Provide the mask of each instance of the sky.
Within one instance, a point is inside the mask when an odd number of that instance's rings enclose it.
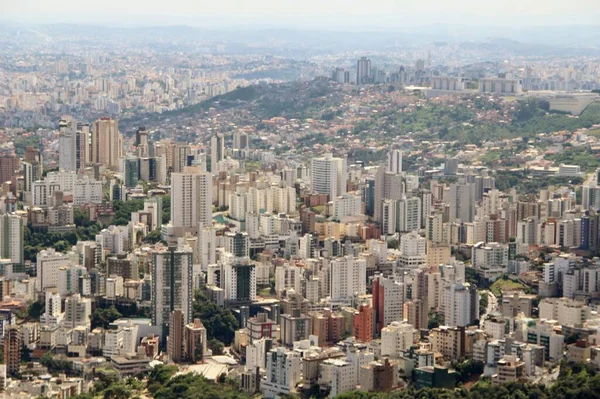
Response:
[[[238,25],[255,25],[284,27],[377,29],[434,24],[443,24],[484,26],[488,25],[508,26],[597,25],[600,20],[600,0],[372,0],[218,0],[214,1],[198,0],[0,0],[0,20],[5,22],[26,23],[69,23],[123,25],[183,25],[212,27]]]

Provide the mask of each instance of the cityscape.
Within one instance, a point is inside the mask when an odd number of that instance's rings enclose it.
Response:
[[[328,0],[313,14],[306,12],[314,2],[285,6],[258,0],[255,11],[231,1],[201,7],[179,0],[168,6],[151,0],[133,23],[139,1],[125,2],[112,24],[104,21],[115,1],[109,0],[106,11],[61,0],[45,16],[46,3],[28,0],[0,8],[0,96],[0,398],[103,399],[146,398],[299,398],[382,399],[435,398],[599,398],[600,388],[600,28],[588,20],[600,16],[600,5],[580,0],[581,16],[565,12],[564,23],[556,23],[558,2],[549,0],[546,14],[533,5],[521,7],[518,19],[484,2],[475,14],[481,21],[459,23],[467,3],[430,1],[402,9],[415,19],[391,28],[401,7],[376,0],[371,8],[352,1],[334,17]],[[522,17],[541,22],[520,25]],[[201,24],[188,22],[202,14]]]

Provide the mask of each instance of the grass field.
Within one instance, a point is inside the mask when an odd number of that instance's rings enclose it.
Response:
[[[490,290],[497,297],[501,295],[503,291],[519,290],[528,291],[528,287],[524,285],[519,282],[508,279],[506,280],[502,279],[498,279],[491,285]]]

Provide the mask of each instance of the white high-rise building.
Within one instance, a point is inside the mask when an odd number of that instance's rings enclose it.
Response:
[[[333,216],[335,220],[341,220],[341,218],[348,216],[356,216],[362,214],[362,204],[360,196],[345,194],[346,195],[339,196],[333,199]]]
[[[234,261],[223,266],[223,270],[222,287],[224,291],[225,300],[234,302],[238,301],[245,302],[256,300],[256,266],[243,261],[242,262]]]
[[[225,150],[224,143],[225,141],[223,136],[216,134],[211,139],[211,170],[210,168],[211,173],[215,173],[218,169],[217,166],[218,162],[222,161],[225,157]]]
[[[381,330],[381,356],[388,356],[392,358],[397,358],[400,356],[414,344],[415,340],[415,327],[405,322],[395,321]]]
[[[75,294],[66,298],[65,305],[65,311],[64,326],[68,328],[74,328],[80,326],[87,327],[89,328],[91,324],[91,320],[92,310],[91,299],[87,298],[82,298],[79,294]]]
[[[391,150],[388,154],[388,165],[387,170],[390,172],[398,174],[402,172],[402,164],[403,152],[400,150]]]
[[[356,295],[362,295],[366,293],[366,260],[353,258],[352,256],[343,257],[334,259],[330,262],[331,272],[331,297],[332,301],[348,301]]]
[[[37,270],[36,289],[41,292],[47,288],[58,288],[59,284],[59,269],[62,267],[67,267],[69,264],[69,259],[68,255],[56,251],[52,248],[48,248],[48,249],[40,251],[37,256]]]
[[[206,227],[202,227],[198,229],[198,242],[197,240],[199,258],[200,264],[203,271],[208,270],[208,265],[216,263],[216,250],[217,246],[216,235],[216,229],[211,226]]]
[[[77,140],[77,136],[75,131],[69,131],[62,134],[59,138],[59,169],[65,171],[69,172],[73,172],[77,170],[77,158],[76,160],[77,153],[76,148]]]
[[[397,209],[396,214],[397,221],[396,226],[397,231],[403,232],[420,230],[421,226],[421,201],[419,197],[412,197],[408,198],[403,198],[397,201],[396,202]]]
[[[400,239],[400,250],[403,255],[408,256],[424,256],[426,253],[426,246],[427,240],[419,235],[416,231],[411,231],[413,232],[407,234],[403,234]]]
[[[471,324],[477,319],[478,303],[477,299],[478,297],[476,290],[467,283],[458,282],[447,285],[444,289],[444,300],[443,305],[445,325],[463,327]]]
[[[435,243],[439,243],[443,242],[444,236],[444,230],[443,215],[440,211],[426,217],[425,235],[426,239]]]
[[[4,214],[0,216],[0,259],[9,259],[16,264],[24,264],[24,225],[23,218],[15,214]]]
[[[195,233],[201,223],[204,226],[212,226],[212,175],[206,172],[202,172],[200,168],[194,167],[185,167],[183,173],[172,173],[171,178],[172,195],[171,198],[171,224],[177,228],[182,228],[186,231]]]
[[[316,193],[327,194],[331,200],[346,193],[347,175],[347,163],[346,158],[340,158],[334,157],[330,152],[322,157],[312,159],[311,170],[311,175],[312,191]]]
[[[301,381],[302,364],[302,360],[299,353],[287,350],[282,347],[270,350],[267,354],[266,365],[266,380],[262,381],[261,386],[262,393],[265,398],[276,398],[294,393],[296,384]]]
[[[168,331],[167,326],[169,322],[171,313],[176,309],[180,309],[183,313],[186,324],[192,322],[193,284],[193,250],[188,246],[180,246],[178,247],[162,248],[153,253],[152,294],[153,303],[152,316],[152,321],[153,325],[163,326],[163,334]]]
[[[102,203],[103,199],[103,191],[102,182],[90,179],[81,179],[74,182],[73,205],[96,204]]]

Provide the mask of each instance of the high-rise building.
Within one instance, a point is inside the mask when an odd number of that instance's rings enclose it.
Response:
[[[217,166],[218,162],[219,162],[225,158],[225,148],[224,143],[225,141],[223,135],[215,134],[211,139],[211,165],[210,172],[214,174],[218,170]]]
[[[475,215],[475,187],[473,183],[467,183],[465,180],[450,184],[450,197],[449,220],[453,222],[457,221],[465,223],[469,222],[473,222]]]
[[[395,321],[381,330],[381,355],[396,358],[403,354],[405,350],[409,349],[414,344],[415,338],[415,327],[405,322]]]
[[[173,362],[178,363],[184,360],[184,327],[185,325],[183,312],[179,309],[176,309],[170,313],[169,328],[169,332],[167,340],[167,352],[169,357]]]
[[[371,79],[371,60],[365,57],[361,57],[357,62],[357,66],[356,83],[357,85],[370,83]]]
[[[0,155],[0,185],[8,181],[11,181],[17,173],[19,169],[19,160],[16,156],[12,155]]]
[[[261,389],[265,398],[274,398],[295,393],[295,385],[301,380],[302,364],[302,360],[299,354],[295,352],[286,350],[284,347],[270,350],[267,354],[266,367],[266,379],[261,384]]]
[[[76,149],[77,141],[77,133],[71,126],[65,128],[59,137],[59,169],[63,171],[72,172],[77,171],[77,147]]]
[[[149,157],[149,149],[148,132],[145,127],[139,127],[136,132],[136,140],[135,144],[137,148],[137,157]]]
[[[373,340],[374,324],[374,313],[373,309],[370,305],[366,304],[361,304],[358,308],[357,312],[354,314],[353,323],[353,334],[355,338],[359,341],[364,342],[369,342]]]
[[[376,276],[373,282],[373,296],[372,300],[376,315],[376,321],[377,331],[380,332],[382,328],[389,325],[395,321],[403,321],[404,286],[404,284],[382,276]]]
[[[185,325],[184,332],[184,354],[187,361],[194,363],[201,361],[207,352],[207,332],[200,319],[194,319],[193,323]]]
[[[203,271],[207,270],[209,264],[216,264],[216,250],[217,246],[216,239],[216,229],[211,226],[206,227],[198,228],[198,242],[197,240],[198,250],[199,262]]]
[[[85,124],[80,126],[80,130],[77,131],[75,137],[75,163],[76,171],[80,171],[86,168],[87,165],[89,164],[90,148],[89,125]]]
[[[69,259],[68,255],[58,252],[52,248],[48,248],[48,249],[40,251],[37,256],[37,270],[36,287],[39,292],[51,287],[57,288],[59,284],[59,269],[62,267],[67,267],[69,264]]]
[[[179,247],[160,248],[153,253],[152,294],[153,301],[152,318],[152,324],[159,326],[163,326],[163,333],[167,333],[171,313],[177,308],[183,312],[185,324],[191,323],[192,319],[193,285],[193,252],[191,248],[187,246],[180,245]]]
[[[91,142],[91,163],[103,165],[110,168],[116,168],[118,165],[118,159],[122,156],[123,148],[122,136],[118,129],[118,122],[110,118],[102,118],[92,123]]]
[[[234,132],[233,139],[233,149],[241,152],[242,151],[246,150],[246,152],[249,148],[249,139],[248,134],[244,131],[240,130],[236,130],[238,131]]]
[[[80,326],[89,328],[91,324],[91,317],[92,313],[91,308],[91,300],[88,298],[83,298],[78,294],[74,294],[66,299],[65,304],[65,312],[64,325],[68,328],[75,328]]]
[[[171,224],[175,227],[180,227],[189,232],[195,233],[199,227],[200,224],[205,227],[212,226],[212,175],[206,172],[202,172],[198,167],[185,167],[183,173],[173,173],[171,176],[172,187],[171,206]]]
[[[417,330],[423,329],[427,329],[428,325],[428,313],[426,308],[425,303],[422,299],[413,299],[407,303],[407,322],[411,325]]]
[[[347,256],[334,259],[330,262],[331,272],[331,301],[349,301],[356,295],[361,295],[366,293],[366,259],[357,259],[352,256]]]
[[[470,325],[478,318],[478,308],[477,293],[475,288],[466,283],[457,282],[459,283],[452,283],[444,287],[444,298],[443,307],[445,324],[449,326],[455,326],[462,327]]]
[[[188,165],[188,157],[191,153],[191,147],[186,144],[177,143],[172,148],[172,167],[171,171],[175,173],[183,172],[184,168]]]
[[[138,159],[133,157],[125,157],[123,163],[124,161],[124,176],[125,186],[128,188],[132,188],[136,187],[139,179],[138,172]]]
[[[400,150],[391,150],[388,154],[388,158],[387,171],[398,174],[398,173],[402,173],[402,164],[403,152]]]
[[[347,163],[346,158],[340,158],[334,157],[330,152],[322,157],[312,159],[311,170],[311,175],[312,191],[321,194],[327,194],[331,200],[346,193],[347,177]]]
[[[23,338],[21,330],[19,326],[8,326],[4,332],[4,363],[6,366],[6,370],[7,374],[19,373],[20,368]]]
[[[24,264],[24,225],[23,218],[14,214],[5,214],[0,216],[0,259],[9,259],[16,264]]]
[[[256,300],[256,265],[243,262],[238,262],[236,261],[232,264],[226,264],[223,268],[224,277],[223,284],[225,300],[235,302],[244,302]]]

